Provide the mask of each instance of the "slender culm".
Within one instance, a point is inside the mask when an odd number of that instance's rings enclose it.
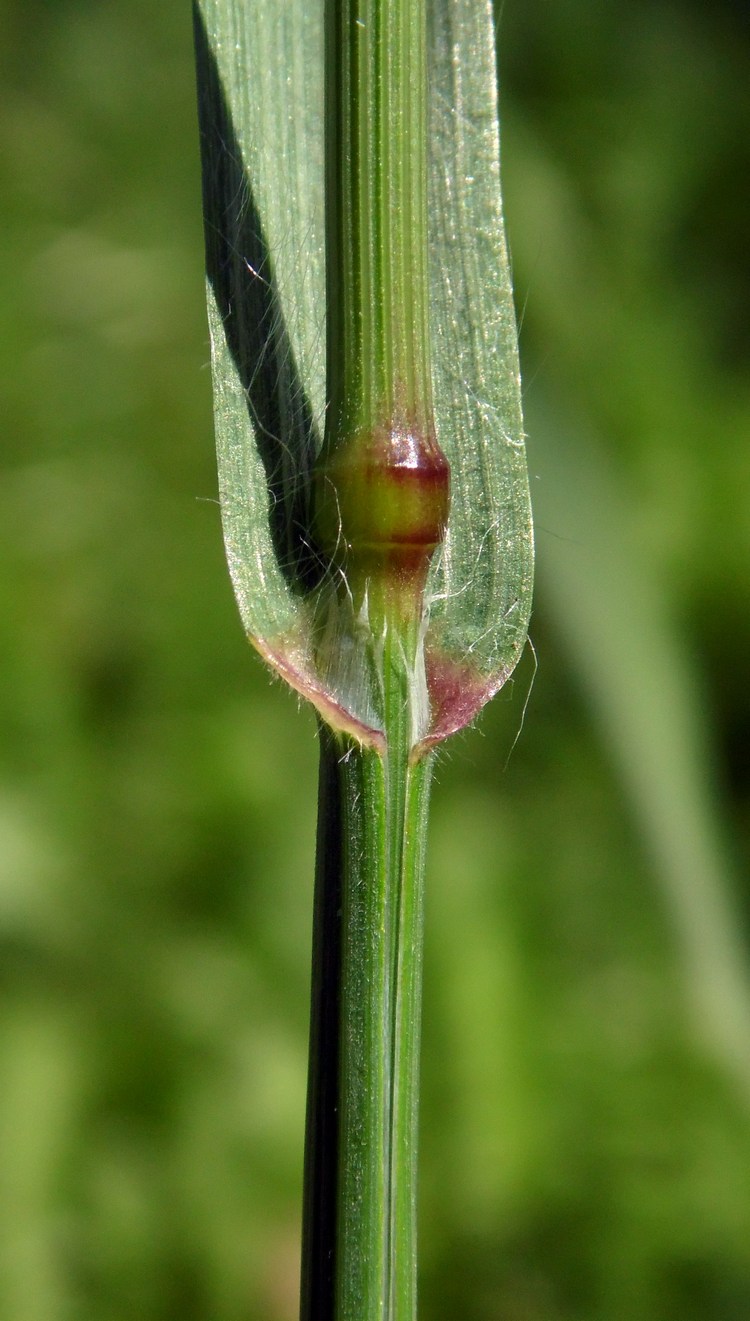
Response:
[[[223,528],[230,570],[246,634],[263,657],[319,713],[321,749],[302,1259],[301,1321],[416,1321],[416,1169],[425,838],[433,746],[469,722],[511,673],[524,646],[531,599],[532,544],[513,308],[502,222],[493,10],[484,0],[287,0],[270,8],[254,0],[196,0],[196,44],[206,227],[207,291]]]
[[[315,534],[321,549],[340,569],[330,607],[344,623],[332,633],[337,649],[353,640],[384,738],[383,750],[354,749],[343,739],[324,739],[321,778],[331,799],[320,818],[314,966],[315,1007],[312,1027],[302,1321],[411,1321],[416,1313],[416,1118],[422,930],[421,844],[431,761],[412,756],[427,713],[423,654],[423,594],[430,559],[444,536],[448,516],[449,467],[436,439],[432,404],[428,308],[426,181],[426,12],[423,0],[332,0],[328,9],[326,109],[328,307],[328,415],[315,486]],[[343,845],[330,845],[328,810],[333,801],[342,807]],[[336,1198],[335,1217],[319,1197],[323,1183]],[[336,964],[336,994],[325,973]],[[336,1086],[322,1073],[336,1068]]]
[[[449,468],[436,439],[432,400],[429,322],[427,231],[426,56],[426,10],[424,0],[329,0],[326,36],[326,205],[328,296],[327,347],[328,406],[324,446],[317,471],[315,532],[325,552],[342,560],[350,589],[388,597],[399,586],[402,606],[406,580],[412,586],[410,613],[420,614],[422,588],[430,557],[444,535],[448,512]]]

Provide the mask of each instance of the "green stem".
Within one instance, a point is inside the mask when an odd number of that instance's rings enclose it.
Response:
[[[383,736],[379,750],[354,744],[344,736],[322,731],[309,1100],[307,1127],[302,1303],[302,1321],[414,1321],[416,1314],[416,1153],[423,913],[423,867],[431,757],[415,761],[412,752],[424,735],[429,714],[422,651],[424,586],[431,553],[443,537],[448,510],[448,467],[435,438],[431,401],[427,286],[425,0],[329,0],[327,72],[328,411],[324,446],[315,477],[315,534],[320,548],[338,567],[319,595],[319,668],[366,709]]]
[[[340,438],[388,424],[405,424],[424,432],[432,428],[428,306],[426,167],[426,0],[329,0],[327,15],[327,195],[329,428]]]
[[[395,748],[395,728],[389,756],[350,746],[326,731],[322,734],[320,823],[314,951],[314,980],[303,1259],[303,1321],[411,1321],[416,1313],[416,1175],[419,1039],[423,918],[423,865],[431,757],[410,765],[407,743]],[[408,734],[408,710],[394,701],[392,714]]]
[[[431,392],[426,199],[427,169],[426,0],[328,0],[326,77],[327,329],[328,405],[325,436],[315,475],[313,534],[321,552],[336,564],[342,604],[337,636],[360,637],[369,630],[372,654],[393,631],[414,661],[420,647],[424,587],[431,554],[444,537],[449,501],[449,470],[435,433]],[[355,710],[374,665],[364,657],[353,691],[337,672],[338,656],[320,653],[321,668],[337,691],[346,691]],[[388,704],[387,685],[401,683],[391,665],[385,665],[382,693],[373,693],[375,709]],[[412,727],[426,719],[425,700],[418,712],[411,693],[403,697],[415,717]],[[382,709],[380,725],[387,737],[388,717]],[[345,644],[347,670],[352,648]],[[405,662],[403,683],[410,685]]]

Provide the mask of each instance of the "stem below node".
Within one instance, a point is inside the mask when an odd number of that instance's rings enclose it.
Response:
[[[416,1313],[416,1152],[423,915],[423,865],[431,757],[410,766],[408,756],[387,756],[348,746],[325,730],[321,742],[321,786],[313,961],[313,995],[305,1186],[302,1321],[412,1321]]]

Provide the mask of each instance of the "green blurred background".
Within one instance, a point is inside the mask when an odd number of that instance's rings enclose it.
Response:
[[[750,1315],[750,797],[750,413],[747,188],[750,169],[748,4],[507,0],[502,19],[505,196],[519,307],[540,570],[532,633],[539,665],[517,743],[534,667],[531,655],[479,724],[441,754],[429,859],[421,1190],[423,1321],[745,1321]],[[314,720],[264,672],[243,641],[223,560],[213,458],[190,19],[187,6],[62,0],[7,0],[2,10],[0,127],[3,402],[0,844],[0,1318],[11,1321],[292,1321],[296,1309],[316,762]]]

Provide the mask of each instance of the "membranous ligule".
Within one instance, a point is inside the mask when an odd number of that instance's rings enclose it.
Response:
[[[406,425],[389,425],[354,435],[339,443],[322,458],[316,477],[315,508],[315,535],[321,549],[355,579],[377,577],[385,587],[390,577],[402,587],[406,579],[423,583],[431,555],[444,537],[449,507],[449,466],[434,434]]]

